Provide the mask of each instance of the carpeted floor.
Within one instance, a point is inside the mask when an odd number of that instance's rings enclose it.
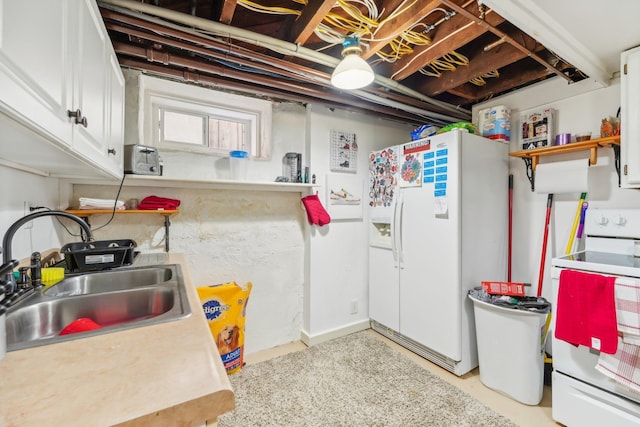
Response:
[[[218,427],[281,426],[448,426],[516,426],[510,421],[467,394],[430,373],[368,333],[364,331],[246,367],[230,377],[236,396],[236,410],[218,418]]]

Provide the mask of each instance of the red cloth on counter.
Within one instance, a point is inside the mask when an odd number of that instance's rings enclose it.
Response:
[[[142,199],[138,205],[138,209],[143,210],[173,210],[177,209],[180,205],[180,200],[155,196],[148,196]]]
[[[73,321],[63,328],[59,334],[61,336],[65,335],[70,334],[89,331],[102,328],[102,327],[93,320],[89,318],[80,318]]]
[[[583,345],[608,354],[615,354],[618,346],[617,323],[614,293],[615,277],[606,276],[565,269],[561,271],[556,308],[556,314],[555,337],[575,345]]]

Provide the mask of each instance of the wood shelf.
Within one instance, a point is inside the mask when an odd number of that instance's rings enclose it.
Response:
[[[169,252],[170,221],[169,217],[181,212],[178,210],[128,210],[96,209],[67,209],[64,211],[73,214],[83,219],[89,225],[89,217],[93,215],[111,215],[113,212],[115,215],[124,214],[143,214],[160,215],[164,216],[165,238],[165,252]]]
[[[579,151],[590,151],[590,156],[589,158],[590,164],[595,165],[597,161],[597,149],[602,147],[619,146],[620,144],[620,136],[613,136],[604,138],[594,139],[562,145],[525,150],[509,153],[510,156],[524,158],[528,158],[532,159],[532,167],[534,171],[538,163],[538,158],[540,157]]]
[[[527,168],[527,175],[531,183],[531,189],[534,190],[535,170],[539,162],[540,157],[583,151],[589,151],[589,164],[593,165],[597,164],[597,149],[602,148],[609,147],[613,148],[615,157],[615,165],[618,176],[618,180],[620,184],[620,170],[619,166],[620,158],[620,135],[571,143],[565,145],[561,145],[524,150],[509,153],[509,156],[522,158]]]
[[[130,210],[126,209],[124,210],[115,210],[115,214],[152,214],[163,215],[168,216],[180,213],[180,210]],[[114,211],[111,209],[67,209],[64,211],[78,216],[83,217],[94,215],[109,215]]]

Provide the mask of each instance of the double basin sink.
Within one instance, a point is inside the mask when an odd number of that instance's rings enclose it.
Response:
[[[191,312],[180,266],[172,264],[129,268],[124,267],[111,270],[77,274],[69,276],[52,286],[39,290],[34,294],[7,311],[6,322],[7,351],[11,351],[72,340],[175,320],[189,316]],[[92,325],[98,324],[100,328],[67,334],[60,334],[71,322],[90,319]]]

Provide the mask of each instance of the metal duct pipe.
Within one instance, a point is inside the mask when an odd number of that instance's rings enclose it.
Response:
[[[171,65],[178,66],[235,79],[242,81],[257,83],[268,87],[272,86],[271,81],[263,76],[227,69],[221,66],[210,64],[206,64],[190,59],[162,52],[162,57],[154,58],[154,52],[147,49],[134,47],[124,44],[118,43],[114,43],[114,47],[117,52],[147,60],[147,61],[162,62],[166,65]],[[366,97],[362,98],[379,105],[390,107],[427,119],[432,119],[437,121],[441,121],[448,116],[430,112],[395,101],[380,97],[378,95],[366,93]],[[319,98],[326,96],[327,94],[323,92],[306,88],[300,84],[292,82],[279,82],[278,85],[285,90],[294,92],[303,93]],[[358,105],[351,100],[343,102]],[[124,65],[127,62],[122,61]]]
[[[151,64],[145,61],[139,61],[134,59],[122,58],[121,65],[129,68],[143,70],[157,76],[182,79],[187,81],[204,84],[208,86],[222,90],[230,90],[244,92],[249,94],[258,92],[262,95],[285,99],[289,101],[304,103],[312,103],[330,108],[336,108],[335,98],[330,102],[326,100],[326,93],[306,88],[300,88],[294,92],[286,91],[280,87],[266,86],[256,89],[253,81],[246,84],[236,80],[227,80],[223,78],[216,78],[210,75],[196,72],[188,72]],[[362,111],[374,112],[388,119],[416,124],[420,124],[424,118],[424,109],[419,117],[412,113],[404,110],[394,109],[369,103],[362,105],[356,101],[338,99],[339,108],[349,111],[364,112]]]
[[[306,48],[302,46],[217,22],[130,0],[98,0],[99,5],[109,8],[107,5],[118,7],[120,12],[125,9],[151,15],[226,37],[241,40],[247,43],[266,48],[287,55],[296,57],[333,68],[339,63],[340,59]],[[381,86],[418,99],[447,111],[458,114],[458,116],[447,118],[452,121],[459,120],[461,114],[467,118],[471,118],[471,112],[466,110],[426,96],[403,85],[391,79],[376,74],[374,82]],[[361,90],[356,90],[352,93],[358,96],[371,97]],[[201,32],[197,32],[199,36],[204,36]],[[171,26],[170,22],[163,25]],[[152,18],[143,18],[147,21]],[[181,28],[184,32],[188,29]]]
[[[220,42],[182,31],[178,29],[170,28],[116,12],[111,10],[103,10],[103,17],[107,19],[106,25],[107,29],[168,46],[178,48],[182,50],[195,52],[203,56],[227,61],[231,60],[236,63],[244,66],[290,77],[295,80],[308,82],[325,87],[331,87],[327,73],[262,54],[240,48],[236,51],[229,51],[229,47]],[[367,92],[373,96],[377,95],[385,99],[390,99],[394,108],[407,106],[414,107],[414,111],[424,110],[420,116],[424,116],[425,105],[419,100],[389,91],[370,88]],[[133,48],[129,49],[119,42],[113,42],[117,52],[127,55],[139,56],[139,51]],[[451,121],[448,116],[434,116],[443,112],[439,110],[431,113],[433,119],[447,123]],[[137,28],[133,28],[116,23],[108,22],[110,20],[125,23]],[[196,45],[191,45],[179,40],[187,40]],[[166,56],[166,53],[157,52],[158,55]],[[234,54],[233,58],[229,57],[229,53]],[[151,60],[158,60],[155,58],[147,58]]]

